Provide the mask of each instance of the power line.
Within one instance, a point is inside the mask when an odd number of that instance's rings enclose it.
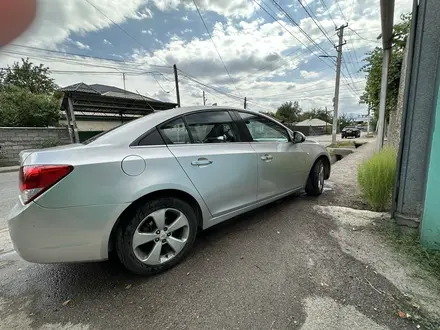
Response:
[[[279,20],[270,13],[259,3],[255,0],[252,0],[263,10],[276,22],[293,37],[299,42],[307,49],[311,52],[311,54],[317,57],[324,63],[328,66],[334,69],[333,67],[329,66],[329,64],[323,60],[323,59],[316,55],[314,51],[311,49],[304,43],[298,38],[289,30],[282,24],[279,21]]]
[[[50,53],[75,56],[86,58],[103,60],[113,62],[127,64],[125,63],[130,63],[138,65],[140,64],[132,61],[130,61],[120,60],[107,58],[103,57],[87,55],[70,52],[59,51],[48,49],[36,47],[17,44],[10,44],[10,46],[28,49],[42,51]]]
[[[334,20],[329,9],[324,0],[320,0],[321,3],[323,7],[324,7],[333,23],[336,28],[337,26],[337,25]]]
[[[130,34],[118,24],[109,17],[102,11],[92,3],[88,0],[84,0],[90,5],[91,5],[94,9],[100,13],[105,17],[113,24],[117,27],[125,34],[133,40],[143,48],[149,51],[152,56],[155,53],[152,51],[147,47],[146,47],[138,40]],[[164,63],[167,63],[165,60]]]
[[[298,27],[298,28],[306,38],[322,52],[326,55],[329,55],[326,51],[315,42],[301,27],[284,9],[283,7],[274,0],[273,1],[273,2],[279,9],[284,15],[286,17],[296,26]],[[327,65],[329,65],[325,61],[321,59]],[[334,63],[335,63],[333,59],[332,61]]]
[[[222,63],[224,68],[230,79],[232,84],[239,94],[240,94],[240,92],[234,83],[234,82],[230,74],[222,57],[215,43],[202,15],[199,9],[195,0],[193,0],[193,2],[195,6],[199,16],[207,32],[214,47]]]
[[[355,30],[351,28],[348,28],[348,29],[356,34],[360,39],[373,42],[378,42],[378,40],[366,39],[368,38],[363,37]]]
[[[243,100],[244,99],[240,96],[235,95],[229,92],[222,91],[217,88],[210,85],[201,81],[187,73],[179,69],[178,70],[179,72],[188,79],[200,85],[210,89],[218,93],[240,101],[240,104]],[[267,108],[254,101],[250,101],[248,100],[247,102],[255,105],[261,108]]]
[[[337,5],[337,6],[339,9],[341,13],[344,20],[344,21],[348,22],[347,21],[341,8],[339,4],[339,1],[337,0],[335,0],[335,2]]]
[[[329,37],[326,32],[323,28],[322,25],[318,24],[319,20],[318,20],[313,17],[314,16],[316,17],[313,12],[310,8],[309,6],[311,13],[307,10],[307,9],[304,5],[301,0],[298,0],[298,1],[303,8],[307,14],[313,21],[318,28],[332,45],[334,44],[332,40]],[[312,16],[311,14],[312,13],[314,15]]]
[[[16,57],[17,55],[31,58],[40,59],[50,62],[56,61],[71,64],[79,64],[83,66],[89,66],[107,68],[117,70],[124,70],[128,71],[129,70],[138,72],[140,71],[139,66],[143,64],[133,62],[121,61],[91,56],[84,56],[80,54],[59,52],[60,51],[54,51],[48,50],[41,48],[19,45],[15,45],[26,49],[33,50],[37,50],[42,52],[41,54],[35,53],[27,53],[23,51],[15,50],[6,50],[4,49],[0,50],[0,53],[12,55],[16,55],[10,57]],[[102,63],[90,63],[83,61],[79,59],[66,56],[61,56],[55,55],[58,54],[68,54],[68,55],[101,60],[104,61],[114,62],[118,64],[118,66],[112,65],[106,65]],[[134,67],[130,68],[131,64]],[[55,54],[50,54],[52,53],[57,53]]]

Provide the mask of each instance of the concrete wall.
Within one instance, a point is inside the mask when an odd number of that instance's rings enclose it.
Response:
[[[8,166],[19,165],[19,159],[18,155],[21,150],[32,149],[52,146],[56,144],[69,144],[70,140],[67,128],[66,127],[58,128],[26,128],[4,127],[0,127],[0,166]]]
[[[405,52],[402,64],[397,103],[395,110],[390,112],[389,124],[387,130],[387,144],[396,150],[398,150],[400,143],[400,139],[402,116],[404,104],[404,99],[407,67],[408,57],[409,42],[408,41],[405,48]]]
[[[425,194],[429,155],[431,144],[433,121],[433,114],[436,107],[437,87],[436,83],[440,56],[440,6],[440,0],[420,0],[415,22],[412,29],[410,38],[414,38],[414,43],[409,45],[408,67],[409,74],[406,78],[408,83],[404,103],[402,118],[402,130],[400,136],[401,142],[398,157],[396,183],[393,200],[392,214],[398,224],[414,227],[418,227],[422,214]]]

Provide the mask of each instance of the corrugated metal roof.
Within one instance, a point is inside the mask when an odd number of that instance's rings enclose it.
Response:
[[[165,102],[148,97],[139,94],[124,90],[120,88],[113,86],[98,84],[94,84],[88,85],[82,82],[76,84],[70,85],[59,89],[60,91],[65,92],[79,92],[92,94],[96,94],[105,96],[122,98],[127,99],[136,100],[140,100],[158,103],[174,103],[172,102]]]
[[[99,92],[94,89],[90,86],[82,82],[76,84],[70,85],[60,89],[60,91],[65,92],[72,92],[76,91],[77,92],[81,92],[93,94],[100,94]]]

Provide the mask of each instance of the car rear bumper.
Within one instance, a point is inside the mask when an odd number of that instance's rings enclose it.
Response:
[[[11,238],[15,249],[22,258],[30,262],[41,263],[53,263],[76,262],[104,260],[108,258],[108,242],[113,225],[128,204],[83,206],[79,207],[59,208],[55,209],[42,207],[34,202],[24,205],[19,201],[10,212],[8,222]]]
[[[351,133],[343,133],[340,135],[344,136],[349,137],[354,137],[360,134],[357,132],[353,132]]]

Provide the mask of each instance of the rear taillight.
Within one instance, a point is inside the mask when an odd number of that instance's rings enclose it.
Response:
[[[33,165],[31,166],[21,166],[19,173],[19,187],[23,204],[27,204],[33,200],[70,173],[73,169],[73,166],[69,165]]]

